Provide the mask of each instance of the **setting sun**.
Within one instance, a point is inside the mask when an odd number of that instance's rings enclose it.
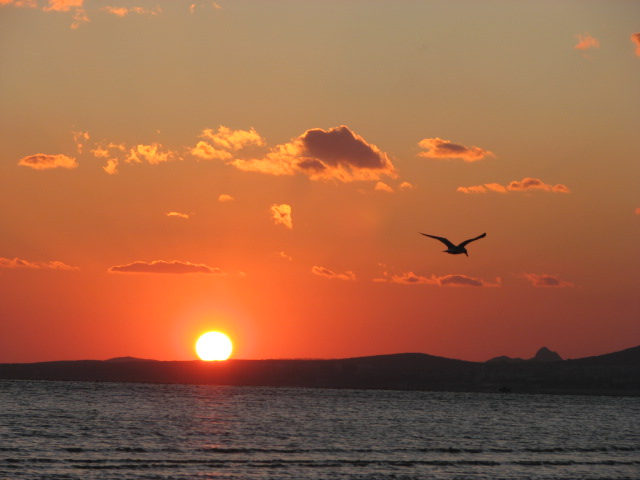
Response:
[[[222,333],[210,331],[200,336],[197,341],[195,346],[196,352],[200,359],[205,361],[224,360],[228,359],[232,352],[233,346],[231,341],[228,336]]]

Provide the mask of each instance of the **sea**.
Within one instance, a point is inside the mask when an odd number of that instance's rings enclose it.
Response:
[[[640,399],[631,397],[536,395],[316,389],[0,380],[0,479],[298,479],[407,479],[504,479],[557,480],[640,479]]]

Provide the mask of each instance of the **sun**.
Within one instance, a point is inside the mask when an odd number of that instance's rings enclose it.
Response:
[[[195,347],[196,352],[200,359],[205,361],[226,360],[230,357],[233,347],[232,343],[228,336],[220,332],[210,331],[200,336],[197,341]]]

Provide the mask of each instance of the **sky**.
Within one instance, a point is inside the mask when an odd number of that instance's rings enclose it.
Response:
[[[233,359],[336,358],[411,352],[482,362],[498,355],[529,358],[544,345],[568,359],[602,354],[640,345],[640,1],[321,0],[245,0],[193,1],[0,0],[0,363],[128,357],[191,361],[197,336],[211,329],[227,333],[234,343]],[[486,233],[486,237],[467,245],[469,256],[443,254],[444,245],[420,232],[460,241]]]

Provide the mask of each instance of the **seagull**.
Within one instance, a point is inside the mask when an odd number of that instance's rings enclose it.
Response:
[[[442,237],[425,234],[420,232],[421,234],[434,239],[438,240],[447,246],[447,250],[442,251],[451,254],[460,254],[464,253],[467,257],[468,255],[467,251],[465,247],[469,243],[485,237],[487,233],[484,233],[474,238],[469,239],[464,241],[457,245],[455,245],[450,241],[446,238]]]

